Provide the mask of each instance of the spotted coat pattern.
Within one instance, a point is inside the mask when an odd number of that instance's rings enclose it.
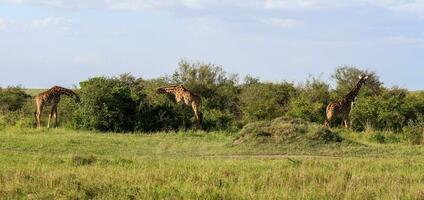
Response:
[[[203,115],[201,111],[200,112],[201,102],[201,97],[196,94],[195,94],[187,89],[182,85],[174,85],[176,86],[162,87],[157,89],[157,93],[162,94],[173,94],[175,97],[177,103],[181,105],[186,105],[191,106],[192,109],[194,113],[198,126],[201,125],[203,119]]]
[[[324,126],[327,128],[331,126],[331,122],[335,119],[338,118],[342,119],[342,122],[347,129],[350,125],[351,123],[349,117],[349,116],[352,106],[357,97],[360,90],[365,83],[368,78],[368,75],[360,75],[359,80],[353,89],[346,95],[341,99],[330,103],[327,107],[326,110],[326,118]]]
[[[50,89],[37,95],[35,98],[36,109],[35,114],[36,125],[38,129],[39,128],[41,127],[41,118],[42,112],[44,107],[47,106],[51,105],[52,106],[51,111],[49,115],[48,126],[49,129],[52,116],[55,120],[55,126],[57,126],[57,107],[62,95],[63,95],[75,98],[76,101],[79,101],[79,96],[73,91],[69,89],[58,86],[55,86]]]

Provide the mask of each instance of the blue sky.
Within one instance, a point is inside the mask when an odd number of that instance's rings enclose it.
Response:
[[[327,80],[336,67],[342,65],[350,65],[378,72],[377,73],[388,88],[395,85],[413,90],[424,89],[424,0],[418,0],[0,0],[0,86],[15,85],[19,84],[25,87],[49,87],[53,85],[73,86],[90,77],[102,75],[111,76],[128,72],[144,78],[152,78],[172,73],[176,69],[178,61],[183,58],[193,61],[210,62],[220,65],[228,72],[243,75],[250,74],[268,81],[284,81],[302,82],[311,75]]]

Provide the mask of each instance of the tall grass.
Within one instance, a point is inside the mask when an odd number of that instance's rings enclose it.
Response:
[[[420,199],[424,198],[424,148],[400,143],[384,145],[373,142],[363,145],[340,145],[324,144],[318,147],[309,147],[295,148],[297,144],[273,145],[233,145],[236,134],[217,132],[213,133],[197,132],[166,132],[147,135],[143,134],[129,134],[99,133],[59,129],[41,130],[13,128],[0,131],[0,198],[5,199]],[[342,137],[347,138],[348,133],[341,133]]]

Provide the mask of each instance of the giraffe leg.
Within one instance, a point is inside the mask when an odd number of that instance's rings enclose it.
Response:
[[[50,113],[48,117],[48,122],[47,127],[49,130],[51,121],[52,115],[52,113]]]
[[[327,128],[331,127],[330,126],[330,123],[328,119],[325,119],[324,127]]]
[[[349,119],[345,119],[345,128],[347,128],[347,129],[351,127],[351,121]]]
[[[347,130],[349,128],[348,124],[348,120],[346,119],[343,120],[344,126]]]
[[[325,128],[329,128],[331,127],[331,123],[333,116],[333,110],[332,110],[330,105],[329,105],[326,110],[325,120],[324,125]]]
[[[330,128],[331,120],[331,116],[328,115],[330,114],[326,114],[325,118],[324,127],[326,128]]]
[[[41,127],[41,112],[37,111],[35,115],[37,116],[35,116],[36,118],[36,125],[39,130]]]
[[[47,127],[49,130],[50,126],[52,117],[54,117],[55,111],[55,110],[57,107],[58,106],[54,104],[53,106],[52,104],[51,112],[49,114],[48,123]]]
[[[53,113],[54,121],[55,119],[54,127],[57,128],[58,126],[58,118],[57,109],[57,105],[54,109]]]
[[[38,129],[42,128],[41,127],[41,117],[43,108],[41,104],[40,106],[37,102],[37,109],[35,113],[36,123],[37,130]]]
[[[183,127],[185,131],[187,131],[186,116],[187,118],[186,113],[184,109],[184,106],[186,106],[182,103],[180,103],[180,108],[183,115],[182,117],[183,121]]]
[[[192,102],[192,109],[194,113],[196,121],[196,125],[198,129],[199,128],[201,124],[201,118],[198,106],[197,105],[195,102]]]

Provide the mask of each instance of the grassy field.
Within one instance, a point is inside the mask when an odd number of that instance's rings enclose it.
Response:
[[[295,143],[284,145],[260,145],[256,144],[232,145],[238,134],[217,132],[213,133],[200,132],[143,134],[125,134],[82,132],[59,129],[44,130],[18,129],[11,128],[0,131],[0,198],[5,199],[294,199],[424,199],[424,147],[399,143],[385,145],[369,142],[367,134],[342,132],[343,137],[356,142],[351,144],[326,144],[314,146],[303,146]]]

